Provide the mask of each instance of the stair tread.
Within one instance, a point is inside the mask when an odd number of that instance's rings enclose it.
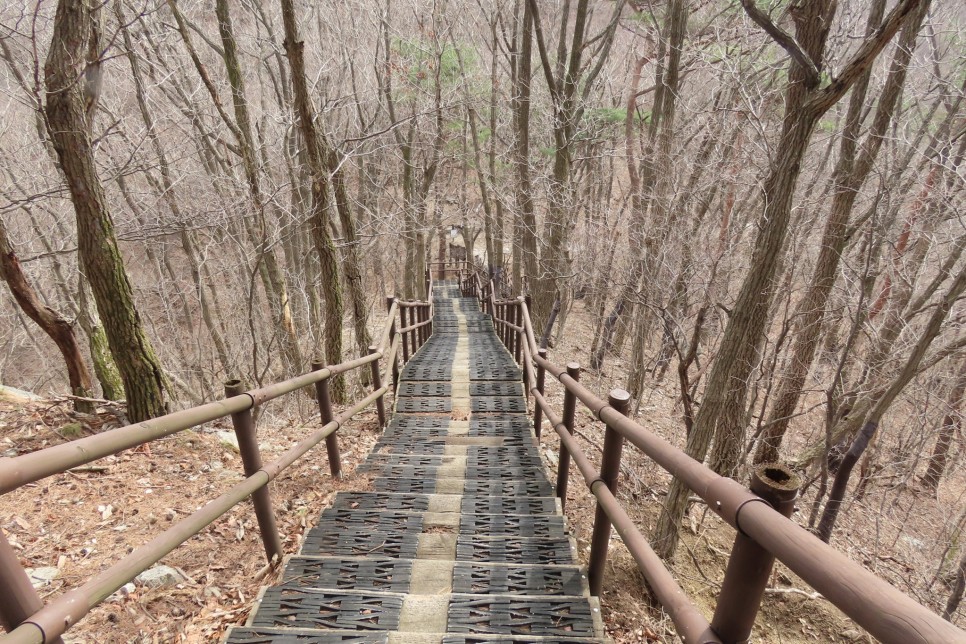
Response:
[[[357,470],[370,476],[371,491],[339,491],[306,534],[299,554],[286,558],[280,584],[263,589],[246,626],[231,629],[225,641],[231,644],[326,644],[330,642],[430,644],[481,644],[495,642],[605,642],[597,599],[589,595],[586,573],[577,563],[575,546],[534,437],[519,367],[494,333],[488,317],[450,285],[435,289],[434,333],[414,354],[402,370],[391,422]]]

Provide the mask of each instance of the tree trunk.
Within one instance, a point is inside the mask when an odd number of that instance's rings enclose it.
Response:
[[[877,430],[884,415],[903,389],[917,373],[926,351],[941,330],[942,325],[953,305],[966,289],[966,267],[964,267],[953,281],[944,297],[935,307],[926,326],[901,371],[881,396],[874,403],[860,432],[853,442],[837,472],[817,531],[818,537],[828,543],[847,489],[852,470]]]
[[[796,332],[791,361],[780,383],[766,429],[757,448],[755,464],[778,460],[778,449],[797,406],[823,330],[823,320],[847,239],[848,226],[855,201],[871,171],[894,114],[896,104],[904,86],[907,68],[915,47],[915,42],[930,3],[925,0],[903,29],[887,80],[879,99],[872,128],[856,160],[855,155],[871,70],[867,70],[853,88],[837,165],[832,180],[835,186],[829,218],[826,225],[819,255],[806,297],[799,302],[792,317],[796,319]],[[870,37],[878,27],[885,9],[885,0],[877,0],[870,14],[865,37]]]
[[[793,15],[797,35],[786,94],[786,108],[782,134],[775,151],[776,156],[763,187],[764,207],[759,220],[759,232],[748,271],[734,306],[708,379],[703,402],[698,411],[685,449],[692,458],[703,460],[711,443],[715,441],[710,467],[721,474],[732,475],[740,459],[745,432],[743,425],[746,398],[753,370],[757,363],[775,290],[778,285],[775,280],[784,248],[795,189],[812,131],[819,118],[846,93],[895,33],[909,13],[918,3],[914,0],[903,1],[891,13],[873,39],[867,40],[833,83],[821,89],[816,61],[823,61],[826,40],[836,4],[831,0],[821,0],[804,5]],[[673,556],[678,540],[678,526],[684,514],[688,491],[679,479],[673,479],[664,509],[654,530],[655,551],[665,559]],[[750,0],[742,0],[746,11],[758,22],[774,26]]]
[[[133,300],[133,291],[123,264],[102,184],[96,172],[90,128],[101,73],[97,55],[99,51],[99,27],[95,10],[85,0],[60,0],[56,13],[51,48],[45,66],[48,131],[66,178],[76,213],[79,259],[90,282],[112,352],[122,377],[127,399],[127,411],[130,421],[138,422],[166,413],[165,380],[161,366],[145,333]]]
[[[328,231],[327,218],[329,180],[323,156],[323,146],[314,121],[314,111],[306,79],[304,56],[304,44],[299,38],[293,0],[281,0],[285,36],[284,47],[291,66],[295,105],[305,145],[311,175],[312,197],[311,221],[313,237],[320,260],[322,288],[326,300],[325,323],[325,347],[327,363],[333,365],[341,362],[343,305],[334,245]],[[330,391],[334,401],[344,403],[346,396],[344,377],[336,377],[332,382]],[[342,198],[346,198],[343,184],[341,191]]]
[[[122,33],[128,60],[134,81],[137,103],[149,139],[158,158],[158,165],[161,176],[160,196],[166,201],[180,229],[179,236],[201,309],[203,321],[214,345],[222,370],[223,379],[227,380],[233,372],[226,345],[212,314],[201,273],[196,251],[186,226],[186,222],[176,198],[175,186],[171,176],[170,164],[155,127],[154,119],[148,106],[145,84],[124,13],[120,1],[115,6],[115,11],[122,28]]]
[[[535,215],[530,174],[530,125],[531,69],[533,30],[533,15],[530,2],[524,1],[519,46],[516,56],[512,105],[515,135],[513,160],[517,177],[515,195],[517,213],[514,246],[513,288],[515,293],[526,292],[534,293],[538,272],[538,252]],[[538,325],[542,323],[535,309],[533,321]]]
[[[960,560],[956,573],[954,584],[943,612],[943,618],[948,621],[952,621],[952,616],[957,610],[962,600],[966,586],[966,553],[964,553]]]
[[[950,448],[956,435],[960,432],[962,424],[961,413],[964,395],[966,395],[966,359],[961,364],[957,378],[947,401],[947,411],[944,416],[937,440],[927,466],[927,470],[920,480],[923,487],[933,495],[937,494],[939,483],[945,472]]]
[[[0,217],[0,275],[8,285],[14,298],[27,316],[37,323],[57,346],[61,353],[66,365],[69,385],[74,395],[83,398],[90,398],[92,390],[91,375],[83,358],[71,324],[52,309],[44,305],[24,273],[17,256],[9,241],[4,222]],[[73,404],[76,411],[90,414],[94,409],[90,402],[75,399]]]

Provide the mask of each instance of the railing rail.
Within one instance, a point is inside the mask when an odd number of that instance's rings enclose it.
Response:
[[[60,636],[107,597],[237,505],[251,496],[269,564],[276,565],[283,555],[267,484],[324,440],[333,477],[341,476],[341,462],[336,434],[340,427],[368,406],[375,404],[380,428],[387,422],[383,398],[398,385],[400,349],[406,363],[410,346],[414,354],[430,336],[432,328],[432,275],[428,269],[426,276],[427,302],[403,302],[387,298],[388,316],[377,345],[371,346],[367,355],[335,365],[312,364],[312,371],[268,386],[245,391],[241,381],[226,382],[226,399],[12,458],[0,458],[0,494],[96,460],[221,418],[232,417],[245,472],[245,479],[80,586],[62,594],[45,605],[31,585],[4,533],[0,530],[0,623],[9,633],[0,636],[0,644],[42,644],[60,642]],[[267,402],[314,385],[323,425],[271,462],[263,465],[255,437],[253,409]],[[373,391],[336,416],[333,412],[327,385],[331,377],[369,365]],[[380,372],[379,360],[388,359],[384,372]]]
[[[965,633],[788,519],[797,493],[798,477],[779,463],[760,466],[752,475],[752,491],[732,479],[723,477],[626,416],[627,393],[616,389],[606,402],[578,382],[579,365],[572,363],[565,368],[551,362],[537,345],[526,298],[498,300],[491,286],[474,271],[460,281],[464,295],[477,297],[484,312],[491,313],[497,335],[522,366],[525,386],[534,399],[534,432],[539,438],[544,416],[561,439],[556,493],[564,504],[571,458],[598,502],[588,570],[592,594],[599,594],[604,571],[611,524],[618,532],[662,606],[667,611],[683,640],[688,644],[737,643],[749,640],[774,560],[778,560],[879,640],[891,644],[966,642]],[[624,442],[636,447],[670,474],[680,479],[737,533],[714,616],[710,623],[689,599],[618,501],[615,491]],[[601,469],[594,467],[573,436],[574,405],[578,400],[606,425]],[[547,401],[544,394],[545,373],[551,374],[565,389],[563,414],[558,414]]]

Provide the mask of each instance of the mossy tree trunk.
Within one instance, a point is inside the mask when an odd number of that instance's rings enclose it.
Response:
[[[114,357],[124,383],[129,420],[136,422],[160,415],[166,411],[165,380],[160,363],[144,330],[133,300],[133,292],[118,245],[104,190],[96,171],[90,125],[100,80],[98,3],[87,0],[60,0],[56,11],[52,41],[45,68],[48,132],[65,175],[76,215],[79,259],[91,285],[95,301]]]

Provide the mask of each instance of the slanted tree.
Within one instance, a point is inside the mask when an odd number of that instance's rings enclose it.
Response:
[[[311,180],[312,203],[311,208],[312,233],[322,269],[321,276],[322,287],[326,300],[326,313],[325,336],[326,359],[329,364],[337,364],[341,359],[342,292],[338,279],[338,271],[334,245],[328,230],[329,177],[326,167],[319,133],[316,128],[314,111],[308,89],[303,52],[304,44],[300,39],[292,0],[281,0],[285,36],[284,47],[292,69],[292,80],[294,92],[294,102],[305,146]],[[333,382],[332,397],[341,402],[345,397],[344,379],[336,378]]]
[[[805,297],[798,303],[793,317],[796,321],[796,331],[791,360],[779,384],[771,414],[757,448],[755,463],[762,463],[777,460],[779,447],[800,399],[807,375],[819,343],[828,301],[838,273],[840,261],[847,243],[852,210],[861,188],[871,173],[885,137],[892,123],[897,103],[902,92],[918,34],[930,4],[928,0],[923,2],[903,28],[886,81],[878,101],[871,129],[860,148],[860,128],[866,109],[866,97],[872,70],[867,68],[852,89],[845,126],[841,139],[839,158],[833,174],[833,196],[816,265]],[[872,6],[866,31],[870,38],[878,27],[885,9],[885,1],[877,0]]]
[[[95,165],[92,123],[101,83],[101,47],[100,5],[84,0],[60,0],[56,11],[51,45],[44,69],[47,98],[45,109],[48,132],[64,173],[75,210],[80,264],[87,275],[109,344],[124,385],[129,420],[141,421],[166,413],[166,380],[159,361],[144,330],[134,302],[133,292],[117,241],[108,202]]]
[[[751,0],[742,0],[742,4],[750,18],[767,32],[791,57],[781,135],[761,191],[763,207],[758,222],[759,231],[748,270],[734,305],[706,384],[703,401],[697,412],[686,446],[687,453],[693,458],[703,461],[713,440],[715,444],[710,466],[723,475],[733,475],[741,456],[745,433],[744,422],[745,404],[753,372],[759,360],[774,296],[779,284],[779,269],[791,216],[793,198],[807,148],[817,122],[860,78],[922,0],[902,0],[888,15],[870,38],[865,39],[838,75],[825,84],[822,79],[826,42],[837,6],[835,0],[797,1],[789,12],[795,27],[794,36],[775,23]],[[685,510],[688,490],[679,479],[673,479],[665,503],[665,509],[653,530],[655,549],[664,559],[673,556],[678,542],[678,527]]]
[[[73,394],[80,398],[74,400],[74,407],[76,411],[88,413],[92,411],[92,403],[81,399],[90,397],[92,388],[90,373],[81,353],[70,322],[44,303],[24,272],[9,239],[4,220],[0,217],[0,276],[7,284],[14,298],[28,317],[38,324],[57,346],[63,357],[66,365],[69,385]]]

